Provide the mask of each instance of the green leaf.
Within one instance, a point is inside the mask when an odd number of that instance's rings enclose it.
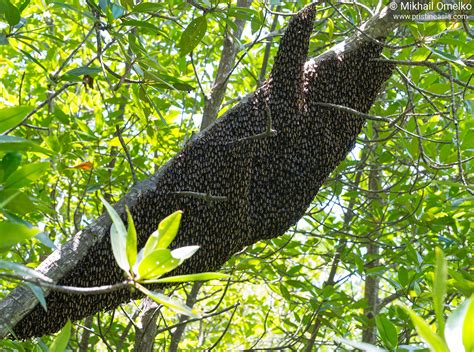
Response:
[[[150,72],[148,69],[145,73],[145,78],[154,80],[156,83],[150,84],[154,87],[166,89],[173,88],[177,90],[186,91],[190,91],[194,89],[194,87],[188,83],[175,77],[160,73],[154,72]]]
[[[127,250],[127,231],[124,224],[122,220],[118,214],[115,210],[104,198],[100,197],[100,198],[111,218],[113,223],[110,228],[111,244],[113,253],[116,261],[120,268],[129,273],[130,269],[130,265],[128,261]]]
[[[137,5],[133,8],[132,12],[137,13],[142,13],[153,12],[162,11],[164,6],[162,3],[149,3],[145,2]]]
[[[68,71],[64,74],[69,75],[75,76],[90,75],[94,75],[99,73],[102,72],[102,69],[98,67],[87,67],[83,66],[83,67],[76,68]]]
[[[327,21],[328,39],[330,41],[331,41],[334,33],[334,23],[331,18],[328,18]]]
[[[3,190],[5,191],[0,191],[0,195],[2,200],[0,203],[0,209],[2,209],[9,205],[9,203],[17,197],[20,193],[19,191],[15,190]]]
[[[180,264],[180,260],[173,257],[168,249],[158,249],[144,256],[142,260],[138,263],[137,270],[137,280],[156,279],[164,274],[173,270]]]
[[[5,181],[4,188],[15,188],[17,189],[25,186],[35,181],[42,176],[49,167],[50,166],[49,162],[39,162],[37,163],[27,164],[13,172]]]
[[[47,305],[43,290],[38,286],[29,282],[25,282],[24,284],[30,289],[38,300],[41,305],[46,312],[47,310]]]
[[[135,263],[137,258],[137,237],[136,230],[132,216],[127,206],[126,207],[127,218],[128,226],[127,230],[126,249],[128,262],[131,268]]]
[[[446,342],[451,352],[452,351],[463,351],[470,352],[474,351],[474,324],[472,323],[474,320],[474,294],[471,298],[466,300],[452,312],[448,318],[444,334]]]
[[[434,277],[433,292],[433,302],[438,328],[438,332],[440,336],[444,336],[444,326],[445,324],[443,312],[444,310],[444,300],[446,293],[447,271],[447,264],[445,259],[444,254],[440,248],[435,249],[436,256],[435,273]]]
[[[207,28],[207,21],[205,16],[201,16],[196,18],[188,25],[184,31],[181,36],[180,42],[178,44],[179,51],[181,56],[184,56],[191,52],[199,43],[204,36],[206,32]]]
[[[5,136],[0,136],[0,150],[9,151],[28,151],[41,153],[47,155],[52,155],[52,152],[26,139],[20,137],[4,135]]]
[[[98,4],[100,8],[104,11],[106,10],[109,5],[109,0],[99,0],[99,3]]]
[[[411,309],[405,306],[401,305],[402,309],[409,315],[413,323],[420,338],[424,340],[429,346],[432,351],[437,352],[449,352],[448,348],[445,343],[443,339],[433,331],[429,325]]]
[[[227,16],[238,18],[242,20],[250,21],[254,18],[253,17],[258,15],[257,11],[253,9],[242,7],[230,7],[227,11]]]
[[[110,5],[113,18],[116,19],[122,16],[125,12],[125,8],[117,4],[113,3]]]
[[[65,351],[70,338],[71,330],[71,322],[68,320],[67,322],[53,341],[49,348],[50,351],[55,352],[61,352]]]
[[[37,279],[41,281],[49,283],[53,283],[53,280],[41,273],[35,270],[25,266],[21,264],[0,260],[0,269],[11,271],[15,274],[22,277],[26,278],[30,278]]]
[[[474,323],[473,325],[474,319],[474,294],[466,301],[469,303],[465,303],[468,305],[464,320],[463,329],[462,339],[464,346],[466,352],[474,352]]]
[[[394,324],[388,319],[382,315],[378,315],[375,319],[376,324],[381,338],[386,346],[390,349],[394,349],[398,344],[398,335],[397,330]]]
[[[146,280],[142,283],[167,283],[201,281],[205,281],[217,279],[225,279],[230,277],[229,275],[221,273],[209,272],[193,274],[186,275],[174,276],[153,280]]]
[[[0,45],[8,45],[9,43],[7,35],[3,33],[0,33]]]
[[[179,229],[180,222],[182,217],[182,211],[176,211],[161,221],[158,227],[158,230],[153,233],[152,234],[147,241],[144,248],[144,256],[146,256],[150,253],[157,249],[162,248],[167,248],[173,240],[177,234]]]
[[[21,163],[22,156],[20,153],[16,152],[7,152],[2,159],[0,163],[0,167],[3,171],[3,178],[5,179],[18,168]],[[1,176],[0,179],[1,181]]]
[[[0,133],[2,133],[9,129],[18,125],[28,113],[32,111],[32,108],[27,106],[17,106],[15,107],[9,107],[0,109]]]
[[[146,29],[157,34],[161,34],[164,32],[154,25],[148,22],[136,20],[131,19],[133,20],[127,20],[122,22],[122,25],[125,26],[139,27],[140,28]]]
[[[10,26],[14,26],[20,22],[20,12],[17,7],[16,7],[8,0],[0,0],[0,14],[4,14],[5,18]]]
[[[385,352],[387,351],[371,344],[363,342],[359,342],[339,337],[335,337],[334,340],[340,343],[345,344],[363,351],[370,352]]]
[[[138,288],[141,291],[154,301],[175,311],[175,312],[183,314],[191,317],[198,318],[200,317],[195,310],[185,305],[184,303],[174,300],[167,296],[158,292],[148,290],[144,287],[140,285]]]
[[[40,230],[36,228],[29,228],[22,224],[18,224],[6,221],[2,221],[4,222],[0,222],[0,250],[8,249],[13,245],[23,241],[32,237],[38,234]]]
[[[440,50],[424,45],[427,49],[429,49],[432,53],[441,58],[448,61],[458,64],[462,66],[466,66],[464,62],[458,57],[452,54],[444,52]]]

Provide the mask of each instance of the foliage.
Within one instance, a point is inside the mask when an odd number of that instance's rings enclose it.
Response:
[[[432,352],[452,352],[465,351],[469,352],[474,350],[473,328],[474,314],[474,294],[462,303],[452,312],[447,321],[445,330],[445,322],[443,313],[443,309],[445,294],[447,287],[447,264],[442,251],[437,248],[436,253],[436,262],[432,290],[433,306],[435,307],[436,319],[438,328],[436,332],[433,331],[429,322],[420,317],[413,309],[403,305],[400,306],[409,316],[420,338],[426,342]],[[398,349],[417,350],[417,346],[409,346],[405,345],[397,346],[397,330],[393,323],[381,315],[376,320],[380,336],[385,346],[390,350]],[[370,344],[357,342],[339,338],[338,341],[366,351],[388,351]]]
[[[344,347],[333,338],[341,336],[393,350],[403,345],[423,345],[409,312],[392,302],[401,301],[425,322],[437,321],[441,333],[443,316],[448,317],[441,339],[452,331],[452,319],[472,311],[472,295],[474,291],[472,167],[474,146],[472,40],[473,32],[469,22],[406,22],[389,39],[383,55],[400,63],[370,113],[393,119],[390,125],[369,120],[352,153],[329,178],[300,222],[282,237],[253,245],[228,261],[223,271],[232,274],[232,280],[207,282],[199,292],[195,310],[213,306],[199,319],[190,321],[183,337],[173,333],[181,317],[159,309],[155,348],[166,350],[178,338],[180,349],[206,349],[216,344],[218,350],[264,348],[325,351]],[[241,38],[232,38],[238,48],[236,66],[229,78],[220,114],[260,84],[259,77],[267,75],[288,17],[269,12],[262,2],[254,1],[248,9],[230,1],[171,1],[98,0],[42,1],[0,0],[0,260],[6,273],[35,266],[56,247],[99,216],[103,208],[99,196],[114,204],[136,180],[145,179],[181,149],[197,130],[207,98],[214,86],[226,31],[235,28],[237,19],[247,21]],[[132,349],[141,318],[134,303],[114,312],[100,313],[100,318],[72,324],[69,345],[72,350],[85,342],[90,350]],[[320,5],[310,50],[313,57],[357,31],[354,27],[370,17],[379,4],[376,0]],[[116,246],[121,266],[131,277],[145,271],[134,271],[133,232],[124,233],[119,224],[114,233],[125,242]],[[45,349],[54,337],[44,337],[31,342],[0,341],[2,350]],[[446,285],[437,285],[433,278],[445,275],[437,263],[435,248],[440,247],[448,260]],[[270,3],[277,13],[298,11],[304,5],[303,1]],[[15,285],[4,272],[0,278],[0,296],[5,296]],[[156,234],[149,247],[162,254],[169,243]],[[185,301],[191,291],[185,283],[173,293]],[[30,280],[34,273],[23,269],[20,276]],[[30,285],[41,302],[41,291]]]

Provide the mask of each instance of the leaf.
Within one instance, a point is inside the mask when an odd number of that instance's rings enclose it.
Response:
[[[13,245],[23,241],[30,238],[34,236],[40,232],[40,230],[36,228],[29,228],[22,224],[18,224],[7,221],[2,221],[4,222],[0,222],[0,250],[8,249]]]
[[[0,109],[0,133],[2,133],[13,127],[14,127],[21,123],[23,119],[28,113],[32,111],[32,108],[27,106],[16,106],[14,107],[9,107]]]
[[[180,42],[178,43],[178,47],[180,52],[180,56],[184,56],[191,52],[199,43],[204,36],[206,32],[207,28],[207,21],[205,16],[201,16],[196,18],[188,25],[184,31],[181,36]]]
[[[453,55],[454,54],[447,53],[437,49],[424,45],[424,46],[434,54],[439,57],[445,60],[458,64],[462,66],[466,66],[466,64],[460,58]]]
[[[180,260],[180,262],[184,261],[184,260],[189,258],[201,247],[199,246],[187,246],[179,248],[178,248],[171,251],[171,255],[176,259]]]
[[[446,293],[447,271],[447,265],[445,257],[443,251],[439,248],[435,249],[436,256],[435,271],[433,287],[433,302],[438,328],[438,332],[442,337],[444,334],[444,326],[445,324],[443,312],[444,310],[444,300]]]
[[[0,203],[0,209],[2,209],[9,205],[9,203],[17,197],[20,193],[19,191],[13,190],[7,190],[7,192],[3,191],[0,191],[1,198],[2,200]]]
[[[35,270],[18,263],[8,262],[0,259],[0,269],[12,271],[17,275],[26,278],[32,278],[37,279],[41,281],[49,283],[53,283],[53,280],[41,273]]]
[[[158,227],[158,230],[153,233],[152,234],[147,241],[144,248],[144,256],[146,256],[150,253],[159,248],[167,248],[173,240],[177,234],[182,216],[182,211],[176,211],[161,221]]]
[[[113,3],[110,5],[113,18],[116,19],[122,16],[125,12],[125,8],[117,4]]]
[[[225,279],[230,277],[229,275],[221,273],[205,272],[206,273],[191,274],[187,275],[171,276],[164,278],[153,280],[148,280],[142,282],[144,283],[169,283],[186,282],[201,281],[205,281],[217,279]]]
[[[474,319],[474,293],[467,301],[468,308],[466,312],[463,326],[463,330],[462,339],[466,352],[474,352],[474,323],[473,325]]]
[[[471,298],[466,300],[453,311],[448,318],[447,321],[444,334],[446,342],[451,352],[452,351],[473,351],[474,347],[474,324],[471,323],[474,321],[474,294]]]
[[[145,78],[150,79],[158,83],[150,84],[155,87],[166,89],[173,88],[177,90],[186,91],[190,91],[194,89],[194,87],[188,83],[175,77],[160,73],[154,72],[150,72],[148,69],[145,73]]]
[[[254,10],[249,8],[241,7],[230,7],[227,11],[227,15],[231,17],[240,18],[238,19],[250,21],[254,18],[253,17],[258,15],[257,11]]]
[[[8,0],[0,0],[0,14],[3,13],[5,17],[5,18],[10,26],[14,26],[20,22],[20,12],[17,7],[16,7]]]
[[[69,75],[75,76],[88,75],[93,75],[102,72],[102,69],[98,67],[87,67],[83,66],[83,67],[76,68],[68,71],[64,74]]]
[[[331,41],[334,33],[334,23],[331,18],[328,18],[327,21],[328,39],[330,41]]]
[[[47,305],[43,290],[42,291],[41,287],[35,285],[29,282],[25,282],[25,284],[33,293],[38,300],[41,305],[46,312],[47,310]]]
[[[191,317],[197,318],[201,317],[193,309],[185,305],[184,303],[174,300],[167,296],[158,292],[148,290],[144,287],[140,285],[138,288],[141,291],[154,301],[177,312]]]
[[[144,21],[134,20],[127,20],[122,22],[122,25],[125,26],[139,27],[140,28],[146,29],[153,32],[157,34],[163,34],[163,31],[159,29],[159,28],[152,24]]]
[[[5,136],[0,136],[0,150],[13,151],[28,151],[41,153],[47,155],[52,155],[52,152],[30,141],[20,137],[4,135]]]
[[[151,12],[162,11],[164,5],[160,3],[149,3],[145,2],[137,5],[133,8],[132,12],[137,13],[144,13]]]
[[[340,343],[345,344],[363,351],[372,352],[386,352],[386,350],[373,345],[368,343],[362,342],[353,341],[351,340],[339,337],[334,337],[334,340]]]
[[[174,269],[180,264],[180,260],[173,258],[170,251],[167,249],[158,249],[144,256],[142,260],[138,263],[137,272],[136,272],[138,280],[155,279],[170,271]]]
[[[449,352],[448,348],[445,343],[443,339],[438,335],[432,331],[431,327],[420,317],[411,309],[401,304],[402,309],[409,315],[413,323],[420,338],[424,340],[429,346],[432,351],[437,352]]]
[[[389,319],[382,315],[378,315],[375,319],[378,330],[381,338],[386,346],[390,349],[394,349],[398,344],[398,334],[395,326]]]
[[[8,45],[9,43],[9,41],[7,35],[3,33],[0,33],[0,45]]]
[[[15,188],[17,189],[25,186],[35,181],[44,174],[44,173],[50,166],[49,162],[39,162],[37,163],[27,164],[13,172],[5,181],[4,188]]]
[[[100,198],[111,218],[113,223],[110,230],[111,242],[112,250],[116,261],[120,268],[129,273],[130,269],[130,265],[128,261],[126,245],[127,245],[127,231],[124,224],[122,220],[118,214],[115,210],[104,198],[100,197]]]
[[[71,322],[69,319],[67,322],[53,341],[49,348],[50,351],[55,352],[61,352],[65,351],[70,338],[71,330]]]
[[[1,163],[0,161],[0,166],[2,170],[3,168],[3,178],[5,179],[18,168],[21,163],[22,156],[20,153],[16,152],[7,152],[2,159]]]
[[[131,268],[135,263],[137,258],[137,237],[136,230],[133,219],[128,207],[126,206],[127,219],[128,225],[127,231],[126,248],[128,262]]]

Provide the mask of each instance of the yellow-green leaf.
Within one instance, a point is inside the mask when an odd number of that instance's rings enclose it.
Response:
[[[204,36],[206,32],[207,28],[207,23],[206,16],[202,16],[196,18],[188,25],[184,31],[181,36],[180,42],[178,43],[178,47],[180,50],[180,55],[183,56],[191,52],[199,43]]]
[[[130,267],[131,267],[135,264],[137,256],[137,237],[136,230],[132,216],[127,206],[126,207],[127,219],[128,223],[126,243],[126,250],[128,262]]]
[[[217,279],[224,279],[229,278],[229,275],[221,273],[209,272],[205,272],[203,273],[193,274],[176,276],[172,276],[160,279],[152,280],[147,280],[143,283],[163,283],[184,282],[201,281],[205,281]]]
[[[50,346],[49,349],[52,352],[61,352],[65,351],[70,338],[71,328],[71,322],[68,320],[64,327],[63,327]]]
[[[144,287],[140,285],[138,288],[141,291],[156,302],[173,310],[179,313],[196,318],[200,317],[198,313],[194,310],[183,303],[178,301],[174,300],[167,296],[158,292],[148,290]]]
[[[443,338],[436,334],[428,324],[411,309],[403,305],[401,306],[410,317],[413,323],[420,338],[424,340],[428,345],[431,351],[436,352],[449,352],[448,348]]]
[[[440,336],[444,336],[444,326],[445,324],[443,312],[444,310],[444,300],[446,293],[447,269],[447,265],[445,257],[443,251],[439,248],[435,249],[436,256],[435,273],[434,277],[433,290],[433,302],[438,328],[438,332]]]
[[[158,230],[153,233],[149,238],[144,248],[144,256],[146,256],[150,253],[157,249],[162,248],[167,248],[173,240],[177,234],[182,216],[182,211],[176,211],[161,221],[159,225]]]
[[[16,107],[11,107],[0,109],[0,133],[2,133],[9,129],[18,125],[29,112],[31,112],[32,108],[27,106],[14,106]]]
[[[38,234],[40,230],[36,228],[29,228],[22,224],[13,223],[6,221],[2,221],[4,222],[0,222],[0,250],[4,250],[9,248],[13,245],[20,242],[32,237]]]
[[[25,186],[35,181],[43,175],[45,171],[49,168],[49,162],[39,162],[37,163],[27,164],[13,172],[5,181],[4,188],[13,188],[17,189]]]
[[[170,250],[161,248],[154,251],[144,256],[142,260],[138,264],[137,273],[137,280],[155,279],[172,270],[176,268],[180,264],[180,260],[172,257]]]

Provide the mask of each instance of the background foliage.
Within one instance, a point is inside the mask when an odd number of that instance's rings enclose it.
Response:
[[[385,57],[400,63],[370,114],[392,118],[391,124],[369,120],[353,151],[327,181],[304,218],[284,236],[249,247],[228,261],[223,271],[232,274],[230,282],[214,280],[203,285],[185,286],[173,292],[205,315],[188,324],[184,333],[172,326],[187,319],[169,311],[151,306],[159,328],[151,338],[157,350],[198,349],[234,350],[243,349],[333,350],[341,344],[333,339],[337,336],[374,343],[392,350],[408,344],[423,347],[406,312],[393,302],[402,301],[431,324],[435,315],[431,295],[436,246],[442,248],[448,261],[447,300],[444,307],[447,314],[474,292],[472,209],[473,127],[473,31],[468,22],[441,22],[405,23],[388,41]],[[179,150],[199,128],[206,98],[212,89],[227,31],[235,29],[237,20],[247,21],[241,39],[236,38],[238,52],[235,68],[229,78],[220,114],[258,86],[271,67],[279,38],[289,18],[281,14],[301,10],[303,1],[265,4],[255,1],[248,7],[238,7],[233,1],[172,1],[136,4],[135,0],[63,1],[0,0],[0,259],[34,267],[52,251],[103,212],[99,195],[114,203],[138,180],[145,179]],[[113,350],[134,348],[135,338],[143,345],[142,329],[149,310],[146,302],[136,302],[73,325],[69,346],[73,349]],[[320,5],[309,54],[314,57],[351,35],[378,5],[377,1],[364,0],[360,3]],[[1,342],[2,349],[44,349],[53,339],[46,337],[28,342]],[[0,276],[0,295],[4,296],[16,285],[7,275]],[[32,238],[15,245],[22,238]]]

